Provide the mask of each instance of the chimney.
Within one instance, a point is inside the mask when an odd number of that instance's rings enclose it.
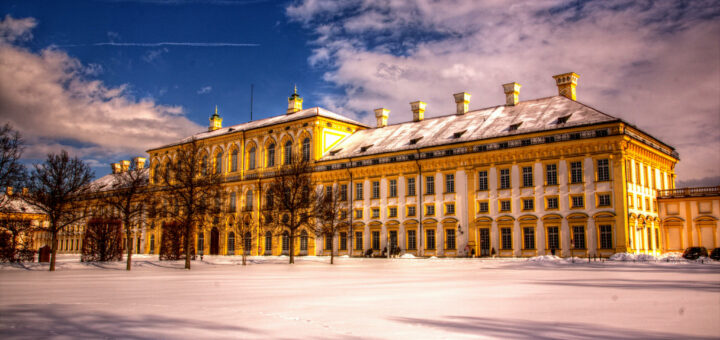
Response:
[[[471,95],[465,92],[461,92],[453,95],[454,97],[457,109],[456,114],[461,115],[467,113],[469,108],[469,102]]]
[[[133,160],[135,169],[138,170],[143,169],[146,161],[146,158],[142,157],[135,157]]]
[[[13,194],[13,187],[9,186],[7,186],[6,189],[6,195],[8,196],[12,196]]]
[[[390,110],[388,109],[383,108],[379,108],[374,110],[377,121],[377,127],[380,128],[387,126],[387,122],[389,115]]]
[[[111,167],[112,171],[113,174],[117,174],[121,172],[121,164],[119,163],[111,163]]]
[[[566,73],[553,76],[556,82],[558,89],[558,95],[566,97],[572,100],[576,100],[576,90],[577,82],[579,75],[573,72],[568,72],[570,73]]]
[[[519,101],[519,93],[521,85],[515,82],[510,82],[512,83],[502,84],[506,98],[506,106],[512,106],[516,105]]]
[[[130,165],[130,161],[128,160],[123,160],[120,162],[121,168],[121,172],[125,172],[128,171]]]
[[[424,118],[424,114],[426,106],[426,103],[421,101],[410,102],[412,113],[413,111],[413,121],[416,122],[422,121]]]
[[[291,114],[302,110],[302,108],[303,98],[298,95],[297,91],[297,87],[295,85],[294,92],[288,99],[288,110],[287,108],[286,114]]]
[[[22,190],[22,195],[28,195],[29,189],[27,187],[23,187]]]

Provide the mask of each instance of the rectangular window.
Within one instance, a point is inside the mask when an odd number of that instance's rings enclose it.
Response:
[[[343,221],[347,219],[347,211],[345,210],[341,210],[340,215],[340,220]]]
[[[435,193],[434,176],[426,176],[426,194],[430,195]]]
[[[389,197],[397,197],[397,180],[393,179],[391,180],[389,180]]]
[[[446,249],[451,250],[457,249],[456,248],[456,247],[455,229],[447,229],[445,230],[446,240]]]
[[[584,227],[582,226],[573,226],[572,230],[573,232],[573,236],[572,243],[575,249],[584,249],[586,248],[585,243],[585,234]]]
[[[628,203],[629,207],[633,207],[634,203],[634,198],[632,194],[628,194]]]
[[[348,193],[348,188],[347,184],[341,184],[340,187],[339,197],[340,201],[347,201]]]
[[[407,209],[407,215],[408,217],[412,217],[416,216],[416,207],[414,206],[408,206]]]
[[[548,242],[547,247],[549,249],[559,249],[559,228],[557,227],[548,227],[547,230],[547,238]]]
[[[597,180],[600,181],[609,181],[610,179],[609,160],[607,159],[601,159],[597,160]]]
[[[659,246],[660,239],[659,238],[659,229],[655,229],[655,248],[657,249],[661,248]]]
[[[577,195],[579,196],[571,196],[571,208],[583,208],[584,206],[584,197],[581,195]]]
[[[455,214],[455,204],[453,203],[449,203],[445,205],[446,211],[446,215],[451,215]]]
[[[582,162],[578,161],[576,162],[572,162],[570,163],[570,167],[571,183],[582,183]]]
[[[643,170],[642,169],[642,165],[638,163],[636,163],[635,175],[636,181],[635,183],[638,185],[641,185],[641,174]]]
[[[488,189],[488,175],[487,171],[479,171],[478,174],[478,190],[481,191],[487,191]]]
[[[557,165],[555,164],[547,164],[546,167],[546,185],[550,186],[551,185],[556,185],[558,184],[557,179]]]
[[[500,189],[506,189],[510,188],[511,184],[510,179],[510,169],[501,169],[500,172]]]
[[[372,208],[372,218],[379,218],[380,216],[380,209],[378,208]]]
[[[523,204],[523,211],[533,211],[534,209],[534,199],[524,199],[522,200]]]
[[[377,199],[380,198],[380,185],[379,181],[373,181],[372,184],[372,197],[373,199]]]
[[[332,243],[333,239],[332,235],[328,234],[326,234],[325,237],[325,250],[332,250]]]
[[[534,235],[535,228],[531,227],[525,227],[524,226],[523,231],[524,249],[535,249],[535,233]]]
[[[393,218],[397,217],[397,207],[392,207],[390,208],[389,209],[389,216],[387,216]]]
[[[232,192],[230,195],[229,209],[231,213],[234,213],[236,210],[237,202],[236,197],[236,193]]]
[[[482,213],[486,213],[489,212],[489,203],[486,201],[482,201],[484,202],[479,202],[478,209],[478,211]]]
[[[501,228],[501,243],[502,249],[512,249],[512,233],[511,228]]]
[[[358,200],[363,200],[363,184],[361,183],[356,183],[355,199]]]
[[[375,250],[379,250],[380,248],[380,232],[378,231],[372,231],[372,249]]]
[[[434,250],[435,248],[435,230],[433,229],[426,229],[426,249],[430,250]]]
[[[525,187],[532,187],[533,185],[533,173],[531,165],[526,167],[522,167],[523,185]]]
[[[645,210],[651,210],[650,204],[650,200],[647,198],[645,198]]]
[[[340,234],[340,242],[339,246],[340,250],[347,250],[347,233],[343,232],[342,232]]]
[[[362,219],[363,217],[363,209],[355,209],[355,218],[358,219]]]
[[[414,230],[408,230],[407,233],[408,237],[407,248],[410,250],[415,250],[417,246],[416,243],[416,231]]]
[[[454,174],[446,174],[445,179],[446,189],[446,193],[454,193],[455,191],[455,185],[454,178]]]
[[[500,211],[503,212],[510,212],[511,210],[511,204],[510,200],[504,200],[500,201]]]
[[[599,194],[598,197],[598,206],[601,207],[607,207],[611,206],[611,198],[610,194]]]
[[[358,250],[363,250],[363,233],[361,232],[355,232],[355,249]]]
[[[426,208],[426,216],[434,216],[435,214],[435,206],[433,205],[427,205]]]
[[[416,194],[416,187],[415,178],[407,178],[407,195],[410,196],[415,196]]]
[[[600,232],[600,248],[603,249],[612,249],[613,247],[612,226],[610,225],[601,225],[599,226]]]

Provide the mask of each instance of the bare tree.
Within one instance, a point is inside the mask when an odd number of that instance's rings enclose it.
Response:
[[[256,238],[254,232],[258,225],[255,220],[250,213],[245,213],[241,219],[237,223],[238,236],[241,241],[242,260],[242,264],[246,266],[247,259],[247,255],[249,255],[252,249],[253,242]]]
[[[269,212],[269,220],[265,223],[275,230],[275,235],[282,235],[287,232],[289,240],[289,263],[294,264],[294,241],[303,227],[313,229],[312,223],[316,209],[317,199],[317,192],[313,189],[315,185],[311,175],[313,170],[308,161],[304,161],[299,155],[294,155],[291,162],[280,167],[269,184],[268,188],[272,202],[272,208]]]
[[[90,192],[90,184],[93,177],[93,172],[88,165],[78,158],[70,158],[67,152],[63,150],[58,154],[48,154],[46,162],[35,165],[27,182],[28,193],[23,193],[23,199],[46,215],[49,222],[49,226],[39,228],[51,234],[51,254],[50,271],[54,271],[55,267],[58,244],[57,234],[68,226],[85,218],[88,206],[82,199]]]
[[[222,187],[223,177],[218,168],[221,164],[212,164],[210,155],[205,152],[205,143],[194,139],[174,149],[173,161],[167,164],[166,168],[154,177],[158,180],[160,187],[154,196],[163,201],[152,205],[160,209],[160,213],[179,223],[184,230],[185,269],[191,269],[191,242],[195,229],[201,228],[204,222],[211,219],[222,215],[222,204],[225,194]]]
[[[116,218],[106,218],[96,217],[89,220],[85,229],[81,254],[81,261],[119,261],[122,257],[122,248],[120,245],[122,238],[121,227],[122,221]]]
[[[315,229],[315,234],[320,237],[327,236],[331,240],[329,245],[331,250],[330,263],[334,264],[334,240],[340,230],[349,227],[349,219],[347,213],[348,203],[340,195],[339,190],[339,186],[327,186],[319,195],[315,213],[315,218],[316,222]]]
[[[20,182],[25,176],[25,168],[20,162],[23,150],[23,141],[19,133],[13,129],[8,123],[0,128],[0,189],[13,186]],[[7,203],[7,199],[0,203],[0,207]]]
[[[0,235],[3,239],[0,248],[0,260],[4,260],[10,262],[18,262],[28,260],[32,260],[34,253],[32,246],[32,242],[31,233],[35,230],[31,220],[23,217],[21,214],[4,214],[0,221]]]
[[[126,237],[126,245],[127,259],[126,270],[131,270],[131,261],[133,250],[132,237],[133,225],[133,221],[140,221],[143,213],[146,209],[146,204],[147,198],[146,191],[148,180],[148,168],[139,168],[137,162],[133,162],[128,168],[116,173],[109,175],[110,182],[104,183],[98,183],[98,187],[93,188],[96,192],[96,196],[103,205],[109,207],[111,211],[114,211],[122,222]]]

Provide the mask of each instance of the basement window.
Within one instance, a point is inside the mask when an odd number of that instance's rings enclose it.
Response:
[[[461,137],[467,130],[461,130],[463,131],[455,132],[452,137],[456,139]]]
[[[569,115],[558,118],[557,123],[558,124],[564,124],[568,121],[571,116],[571,114]]]
[[[523,146],[527,146],[531,145],[531,140],[529,139],[525,139],[521,141],[521,145]]]
[[[417,137],[410,140],[410,144],[413,145],[418,144],[416,143],[424,137],[422,136],[418,137]]]
[[[514,131],[518,130],[519,126],[523,123],[521,122],[519,123],[517,123],[510,125],[508,130],[510,131]]]

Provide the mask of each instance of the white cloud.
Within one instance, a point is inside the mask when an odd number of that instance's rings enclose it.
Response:
[[[206,94],[211,92],[212,90],[212,86],[205,86],[201,88],[196,92],[199,94]]]
[[[4,18],[0,23],[0,43],[11,43],[15,41],[22,41],[32,39],[32,34],[31,30],[38,24],[34,18],[15,19],[8,14]]]
[[[8,16],[0,24],[1,29],[10,26],[15,27],[12,34],[3,33],[0,44],[0,114],[3,122],[8,121],[21,132],[29,145],[24,156],[31,159],[42,159],[47,152],[56,152],[63,148],[85,159],[118,160],[114,157],[144,154],[145,149],[180,139],[203,128],[185,118],[182,107],[160,105],[149,99],[135,99],[127,90],[127,85],[113,87],[90,77],[102,70],[97,65],[85,65],[61,50],[48,48],[35,53],[11,43],[19,37],[28,37],[35,21],[31,19],[14,19]],[[18,25],[16,21],[24,21],[25,25]]]
[[[505,100],[500,84],[516,81],[522,84],[521,100],[557,94],[551,75],[574,70],[581,75],[578,90],[578,100],[632,123],[678,149],[682,159],[676,170],[682,180],[720,175],[720,46],[716,43],[720,32],[720,5],[711,1],[698,1],[680,5],[672,1],[636,2],[622,0],[579,2],[552,0],[518,2],[458,0],[437,2],[429,0],[374,0],[352,1],[308,0],[288,6],[286,14],[317,35],[312,44],[314,51],[308,61],[312,66],[327,68],[324,79],[345,90],[345,96],[324,96],[324,104],[343,113],[351,112],[372,123],[372,109],[382,107],[391,109],[390,122],[409,121],[411,117],[408,102],[421,99],[428,103],[428,117],[454,112],[453,92],[467,91],[472,94],[471,109],[502,104]]]
[[[161,49],[156,49],[150,50],[145,53],[142,58],[145,62],[151,63],[157,60],[161,57],[162,54],[169,52],[170,51],[166,48],[159,48]]]

